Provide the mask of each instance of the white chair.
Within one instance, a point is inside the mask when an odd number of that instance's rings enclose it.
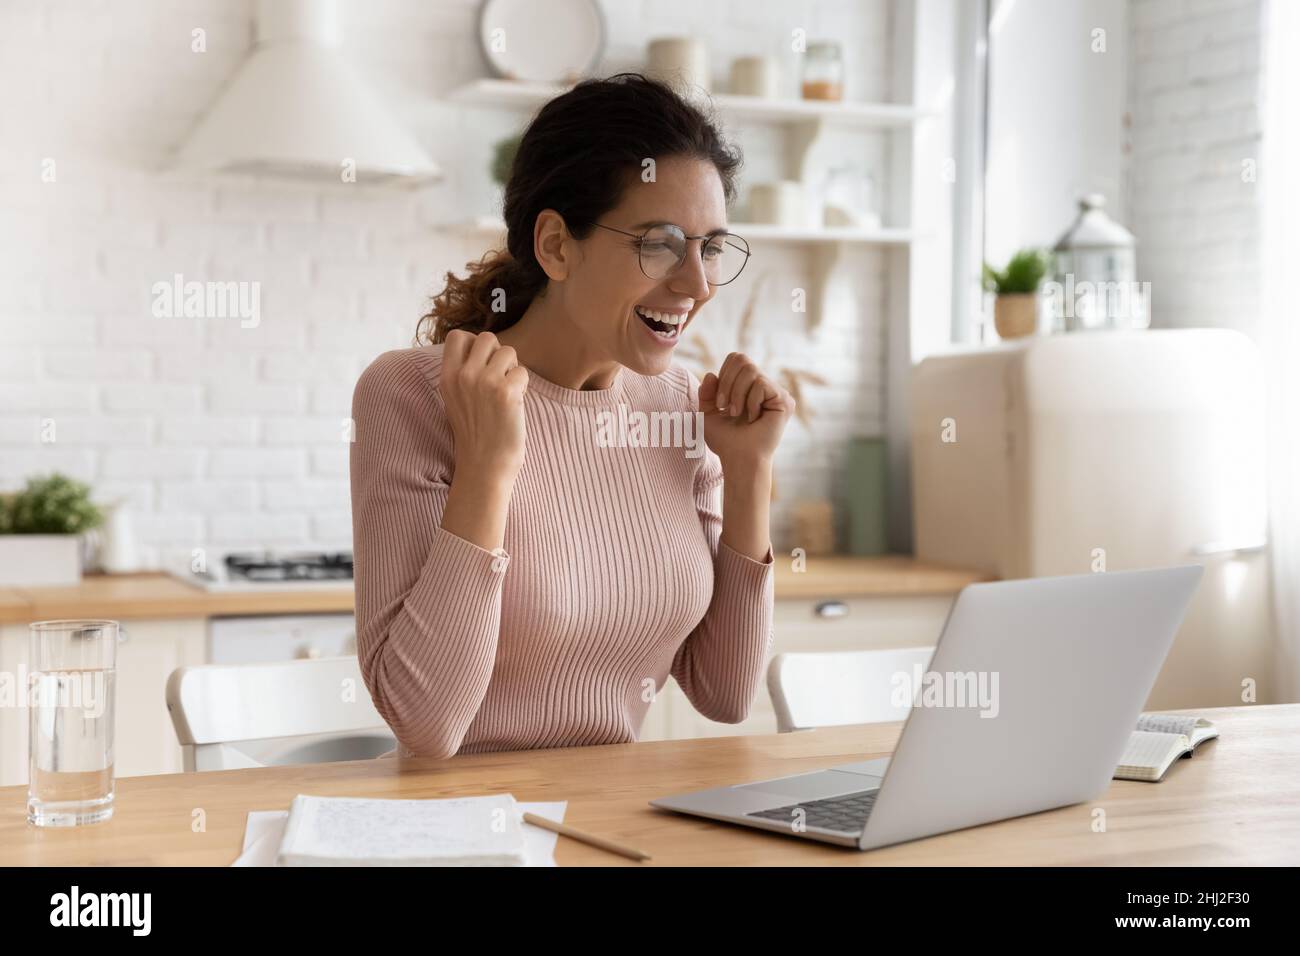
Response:
[[[768,666],[767,683],[777,720],[778,731],[783,733],[820,727],[905,720],[911,705],[910,696],[905,693],[906,703],[896,704],[890,699],[900,690],[912,687],[917,670],[924,672],[934,652],[934,646],[896,649],[817,653],[785,653],[777,655]],[[895,676],[906,675],[906,684]]]
[[[182,751],[185,772],[373,758],[396,747],[396,740],[373,705],[355,656],[244,665],[207,665],[179,668],[170,675],[166,689],[166,701]]]

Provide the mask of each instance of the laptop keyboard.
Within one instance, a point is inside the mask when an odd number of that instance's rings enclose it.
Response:
[[[824,829],[857,834],[862,830],[879,792],[878,788],[870,790],[788,805],[772,809],[750,812],[745,815],[791,824],[796,821],[795,811],[801,809],[806,813],[802,823]]]

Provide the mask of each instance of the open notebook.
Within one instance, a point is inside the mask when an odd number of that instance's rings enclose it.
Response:
[[[276,859],[278,866],[503,866],[526,865],[525,840],[519,807],[511,794],[457,798],[416,800],[325,797],[300,794],[293,799]]]
[[[1202,718],[1155,714],[1142,714],[1113,777],[1117,779],[1157,782],[1161,780],[1172,763],[1184,754],[1191,754],[1200,743],[1219,735],[1217,728],[1210,722]]]

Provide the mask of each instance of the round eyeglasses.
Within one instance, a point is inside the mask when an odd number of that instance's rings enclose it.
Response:
[[[750,255],[748,243],[740,236],[723,231],[700,236],[687,236],[679,226],[671,224],[655,224],[641,233],[630,232],[594,222],[590,224],[637,240],[641,271],[649,279],[660,280],[677,271],[685,260],[691,240],[699,240],[706,281],[712,286],[725,285],[736,279],[744,267]]]

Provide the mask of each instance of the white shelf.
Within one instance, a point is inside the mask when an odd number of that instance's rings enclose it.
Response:
[[[866,228],[854,227],[789,227],[769,224],[747,223],[732,223],[728,228],[747,239],[786,242],[816,243],[829,242],[898,245],[910,243],[916,236],[911,230],[885,227]]]
[[[905,127],[930,114],[914,107],[896,104],[792,99],[774,99],[718,93],[711,96],[712,102],[723,115],[737,119],[750,119],[774,123],[793,123],[820,121],[848,127],[873,128],[894,128]],[[534,109],[568,89],[564,86],[488,78],[475,81],[452,91],[447,98],[456,103],[507,108]]]
[[[822,227],[790,227],[767,224],[747,223],[731,223],[728,228],[747,240],[801,243],[830,243],[834,242],[866,244],[905,245],[917,238],[912,230],[892,228]],[[465,238],[494,238],[505,234],[506,226],[502,219],[485,216],[466,221],[446,223],[438,227],[439,231]]]

